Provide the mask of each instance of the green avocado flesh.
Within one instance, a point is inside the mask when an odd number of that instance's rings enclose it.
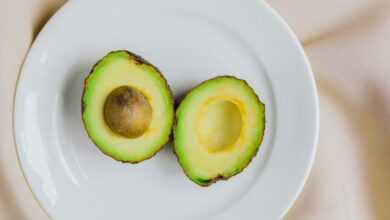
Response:
[[[125,162],[136,163],[142,161],[151,157],[168,142],[173,125],[174,115],[174,107],[172,94],[166,81],[161,74],[158,69],[140,57],[127,51],[112,51],[104,57],[94,66],[89,75],[85,80],[84,91],[82,99],[82,117],[84,125],[89,137],[103,153],[119,161]]]
[[[206,81],[202,83],[189,92],[180,104],[176,112],[176,125],[174,129],[174,148],[179,162],[187,176],[196,183],[202,186],[206,186],[220,179],[227,179],[232,176],[241,172],[250,162],[256,153],[262,141],[265,127],[265,106],[259,99],[251,87],[244,81],[231,76],[221,76]]]

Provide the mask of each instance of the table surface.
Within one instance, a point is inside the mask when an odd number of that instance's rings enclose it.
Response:
[[[374,219],[385,220],[390,216],[390,100],[390,41],[390,2],[385,0],[330,0],[326,1],[312,0],[297,0],[293,1],[269,0],[270,4],[276,8],[292,27],[303,44],[313,66],[320,95],[321,107],[321,131],[317,157],[311,174],[303,192],[285,218],[289,220],[339,220],[351,219],[358,220]],[[0,157],[0,219],[21,219],[44,220],[48,218],[35,200],[24,178],[17,160],[12,128],[13,101],[16,84],[21,65],[35,36],[50,16],[63,4],[65,0],[0,0]]]

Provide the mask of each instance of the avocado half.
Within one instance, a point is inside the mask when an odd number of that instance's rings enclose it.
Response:
[[[260,100],[252,88],[243,80],[230,76],[220,76],[215,78],[205,81],[190,91],[181,102],[176,112],[176,124],[174,128],[174,150],[181,166],[188,177],[194,182],[202,186],[210,185],[220,179],[227,179],[239,173],[245,169],[257,152],[263,139],[265,127],[265,106]]]
[[[99,61],[92,69],[85,81],[84,90],[82,98],[82,120],[89,137],[102,152],[116,160],[124,162],[137,163],[151,157],[159,151],[169,140],[174,120],[174,105],[172,93],[165,79],[158,69],[142,58],[128,51],[123,50],[110,52]]]

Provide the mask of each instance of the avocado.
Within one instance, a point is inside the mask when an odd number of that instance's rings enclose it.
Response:
[[[89,137],[102,152],[116,160],[124,162],[137,163],[150,158],[160,150],[169,140],[174,120],[174,107],[172,94],[166,80],[157,68],[142,58],[128,51],[122,50],[110,52],[99,61],[92,69],[90,73],[85,80],[82,101],[82,117],[83,123]]]
[[[190,91],[181,102],[176,112],[176,124],[174,128],[174,150],[179,162],[185,173],[192,181],[201,186],[207,186],[221,179],[225,180],[239,173],[245,169],[257,152],[262,141],[265,128],[265,106],[260,100],[252,88],[243,80],[230,76],[220,76],[215,78],[205,81]]]

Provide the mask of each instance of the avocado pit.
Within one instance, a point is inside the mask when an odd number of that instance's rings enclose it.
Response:
[[[141,136],[148,130],[152,117],[152,108],[149,102],[145,96],[142,92],[132,87],[128,86],[120,86],[112,91],[107,97],[105,101],[104,108],[104,119],[109,128],[115,133],[119,135],[123,136],[127,138],[136,138]]]

